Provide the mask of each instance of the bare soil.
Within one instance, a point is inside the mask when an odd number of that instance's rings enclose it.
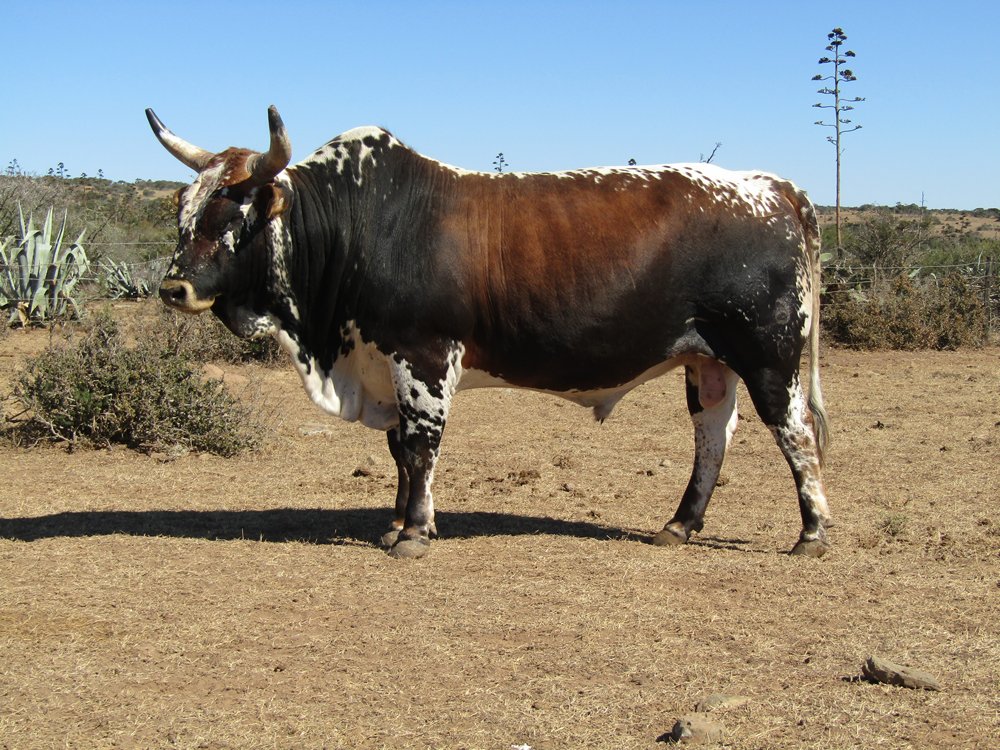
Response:
[[[678,717],[715,692],[749,697],[710,715],[724,726],[720,746],[735,748],[1000,748],[1000,521],[994,513],[1000,488],[1000,348],[952,353],[864,353],[824,350],[822,373],[834,431],[825,478],[834,516],[833,550],[819,561],[789,557],[800,526],[791,475],[742,392],[741,424],[702,532],[683,548],[657,548],[647,542],[674,510],[690,470],[692,435],[679,372],[670,374],[631,393],[603,426],[580,407],[532,393],[498,390],[459,394],[447,430],[436,482],[439,538],[425,560],[393,561],[374,542],[389,522],[396,475],[381,434],[327,417],[310,404],[291,369],[224,368],[230,382],[260,381],[276,420],[264,450],[239,459],[0,446],[0,748],[483,748],[657,748]],[[862,663],[871,654],[930,673],[942,684],[938,693],[860,681]],[[0,388],[27,353],[45,345],[46,335],[13,333],[0,340]]]

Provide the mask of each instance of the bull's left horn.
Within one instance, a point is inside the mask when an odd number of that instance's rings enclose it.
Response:
[[[153,132],[166,149],[180,161],[197,172],[201,172],[215,154],[191,144],[178,137],[163,125],[151,108],[147,108],[145,112]]]
[[[251,174],[251,180],[257,184],[263,184],[269,182],[290,163],[291,155],[291,143],[281,118],[275,106],[271,105],[268,110],[270,137],[270,146],[267,152],[253,157],[252,163],[248,164]]]

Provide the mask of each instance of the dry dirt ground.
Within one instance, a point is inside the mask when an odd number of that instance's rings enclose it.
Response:
[[[875,354],[824,350],[822,375],[834,429],[826,482],[835,520],[832,551],[820,561],[787,556],[800,528],[791,476],[771,439],[741,393],[741,423],[702,533],[684,548],[656,548],[647,542],[670,516],[689,474],[693,442],[678,372],[633,392],[603,426],[578,406],[534,394],[502,390],[460,393],[452,413],[435,482],[440,538],[425,560],[393,561],[373,543],[389,521],[395,474],[382,435],[326,417],[310,404],[291,369],[228,368],[229,383],[259,379],[276,417],[264,451],[242,458],[146,456],[125,450],[0,449],[0,748],[482,748],[658,748],[677,717],[714,692],[743,695],[749,702],[710,714],[725,727],[721,746],[732,748],[1000,748],[1000,473],[1000,348],[976,352]],[[873,654],[933,673],[943,687],[938,693],[858,681],[863,660]],[[13,334],[0,341],[0,386],[27,350],[44,345],[44,334]]]

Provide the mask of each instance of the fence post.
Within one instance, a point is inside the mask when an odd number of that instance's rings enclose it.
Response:
[[[986,271],[984,287],[984,303],[986,311],[986,325],[987,343],[992,333],[992,299],[991,292],[993,265],[993,261],[992,256],[987,256],[986,261]]]

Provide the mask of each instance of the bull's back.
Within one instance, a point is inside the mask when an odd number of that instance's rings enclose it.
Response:
[[[788,238],[798,225],[787,201],[762,178],[753,190],[739,184],[740,176],[714,169],[729,180],[713,183],[702,175],[679,169],[588,171],[566,175],[511,176],[481,184],[476,192],[464,197],[459,224],[446,230],[462,232],[465,241],[448,240],[464,278],[473,325],[466,342],[467,366],[504,376],[505,381],[554,391],[570,381],[578,388],[610,387],[628,381],[678,353],[678,342],[691,335],[694,323],[716,311],[721,320],[736,316],[753,286],[774,282],[775,269],[793,268],[795,248]]]

